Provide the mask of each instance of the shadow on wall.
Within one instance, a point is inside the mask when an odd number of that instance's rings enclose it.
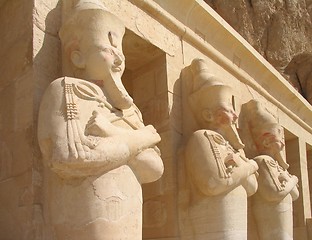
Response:
[[[43,200],[43,167],[42,156],[39,147],[37,137],[38,115],[40,103],[43,95],[46,89],[51,82],[61,76],[62,73],[61,68],[61,46],[58,34],[61,22],[61,1],[55,1],[55,8],[49,10],[40,6],[34,6],[34,26],[33,35],[34,57],[33,62],[34,82],[34,107],[33,111],[34,117],[33,149],[34,153],[33,162],[33,176],[38,176],[33,179],[34,189],[34,218],[33,222],[34,224],[33,239],[44,239],[44,221]]]

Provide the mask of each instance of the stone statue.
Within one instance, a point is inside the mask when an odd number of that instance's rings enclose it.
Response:
[[[284,149],[283,130],[271,114],[264,109],[258,101],[252,100],[242,106],[240,121],[240,126],[242,130],[241,136],[246,144],[246,152],[248,157],[254,157],[259,166],[258,189],[257,193],[252,198],[252,210],[256,222],[258,235],[260,240],[289,240],[293,239],[293,231],[292,202],[298,198],[299,194],[297,186],[298,181],[297,177],[288,173],[287,169],[289,166],[286,161]]]
[[[60,30],[60,34],[63,50],[63,70],[66,77],[62,77],[52,82],[44,94],[40,107],[39,116],[38,138],[44,161],[44,205],[47,239],[104,240],[114,240],[121,239],[138,240],[142,239],[142,193],[141,184],[155,181],[160,178],[163,172],[163,164],[156,144],[161,140],[153,126],[144,126],[140,112],[135,105],[121,82],[121,77],[125,68],[125,58],[122,52],[122,39],[125,32],[125,27],[119,19],[105,9],[101,2],[93,0],[83,1],[79,0],[72,7],[68,17],[64,21]],[[65,5],[70,1],[66,0]]]
[[[185,151],[185,166],[190,189],[190,197],[188,211],[189,224],[191,228],[188,235],[186,234],[183,239],[208,239],[229,240],[238,239],[243,240],[247,239],[247,197],[255,193],[257,189],[257,183],[255,174],[258,168],[256,162],[245,158],[242,148],[244,147],[237,133],[235,125],[237,117],[232,105],[232,89],[215,76],[210,74],[206,63],[201,59],[194,59],[190,67],[192,74],[192,90],[189,99],[189,105],[197,121],[199,130],[195,131],[190,137],[186,144]]]

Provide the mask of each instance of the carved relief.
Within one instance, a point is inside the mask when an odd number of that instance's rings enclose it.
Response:
[[[60,34],[63,50],[64,77],[57,79],[51,83],[45,93],[40,107],[39,118],[38,137],[41,150],[44,158],[45,172],[45,208],[47,228],[47,235],[54,235],[58,239],[142,239],[142,192],[140,184],[155,181],[163,174],[163,166],[159,150],[155,145],[160,141],[160,137],[153,126],[145,126],[142,121],[141,113],[138,109],[122,84],[121,77],[125,68],[121,42],[126,28],[119,19],[105,9],[102,3],[97,1],[67,1],[64,4],[65,19],[60,30]]]
[[[247,239],[247,197],[255,193],[257,189],[257,183],[255,175],[258,167],[255,161],[245,158],[242,148],[244,147],[237,133],[235,125],[237,117],[232,105],[232,89],[223,83],[221,79],[211,74],[205,62],[201,59],[195,59],[187,70],[189,78],[181,79],[188,82],[183,84],[191,89],[182,91],[190,93],[185,98],[184,104],[189,106],[197,124],[196,129],[186,141],[184,152],[186,183],[185,189],[179,189],[185,192],[180,194],[182,204],[180,210],[181,214],[180,227],[184,239]]]
[[[240,126],[242,131],[241,138],[247,143],[246,148],[249,157],[260,155],[254,158],[259,165],[258,192],[253,196],[252,200],[253,212],[255,219],[260,240],[265,240],[274,239],[278,240],[293,239],[292,206],[292,202],[298,198],[299,194],[297,186],[298,181],[297,177],[288,173],[287,169],[289,166],[286,161],[284,150],[283,130],[271,114],[264,109],[259,102],[252,100],[242,106],[240,122]]]

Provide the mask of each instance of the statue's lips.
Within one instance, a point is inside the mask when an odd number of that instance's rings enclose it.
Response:
[[[112,71],[115,72],[121,72],[122,70],[122,68],[120,67],[112,67]]]

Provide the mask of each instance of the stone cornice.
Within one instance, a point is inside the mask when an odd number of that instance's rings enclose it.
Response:
[[[248,43],[202,0],[193,1],[189,5],[190,9],[187,19],[177,19],[152,0],[129,0],[134,4],[150,15],[182,39],[198,49],[238,79],[252,88],[276,106],[306,130],[312,134],[312,107],[265,59]],[[219,43],[218,46],[223,45],[223,53],[193,31],[195,30],[187,26],[193,16],[192,11],[196,8],[200,8],[200,10],[205,12],[205,18],[201,21],[206,21],[209,28],[205,29],[200,29],[214,34],[227,32],[226,38],[218,39]],[[224,54],[227,46],[234,56],[238,51],[243,62],[238,66]],[[253,69],[257,69],[252,76],[248,73]]]

